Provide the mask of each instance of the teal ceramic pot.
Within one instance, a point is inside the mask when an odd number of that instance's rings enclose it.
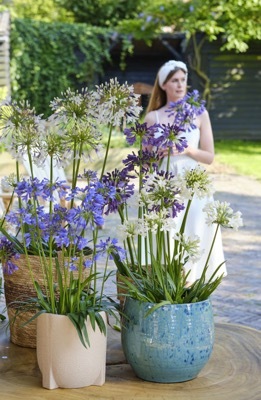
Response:
[[[210,300],[196,303],[186,304],[174,304],[161,307],[146,317],[147,312],[155,305],[151,303],[142,303],[138,301],[127,297],[124,307],[124,314],[122,332],[122,345],[125,356],[137,376],[146,381],[167,383],[187,381],[195,378],[207,363],[213,350],[214,338],[214,325],[212,308]]]

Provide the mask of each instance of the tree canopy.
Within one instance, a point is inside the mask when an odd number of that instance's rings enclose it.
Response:
[[[261,40],[260,0],[117,0],[44,0],[0,0],[0,11],[8,9],[12,15],[11,46],[12,97],[27,98],[41,111],[45,111],[49,100],[58,94],[66,87],[78,85],[82,82],[93,83],[97,74],[102,72],[103,63],[110,60],[110,45],[115,38],[122,38],[122,61],[127,52],[133,50],[133,39],[143,40],[150,45],[153,39],[165,33],[184,33],[194,46],[193,59],[189,60],[191,68],[197,73],[204,88],[203,96],[207,99],[211,91],[211,83],[205,71],[202,71],[200,53],[204,42],[219,40],[220,49],[239,52],[246,52],[251,40]],[[197,33],[201,34],[198,41]]]
[[[208,40],[212,41],[221,38],[223,44],[220,50],[233,50],[239,52],[246,52],[250,40],[261,40],[261,25],[260,0],[149,0],[117,0],[86,0],[82,1],[68,0],[15,0],[0,0],[0,4],[7,6],[15,17],[36,19],[49,22],[55,21],[74,22],[107,28],[130,38],[142,39],[148,42],[165,31],[172,32],[185,32],[188,38],[198,32],[204,33]]]

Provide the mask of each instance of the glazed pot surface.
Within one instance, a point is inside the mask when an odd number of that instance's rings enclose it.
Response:
[[[124,309],[125,316],[123,320],[122,337],[122,344],[125,355],[129,363],[138,377],[144,380],[167,383],[184,381],[194,379],[204,367],[209,359],[213,349],[214,339],[214,325],[212,308],[210,300],[196,303],[186,304],[174,304],[163,306],[146,316],[147,312],[155,305],[151,303],[143,303],[131,298],[126,298]]]

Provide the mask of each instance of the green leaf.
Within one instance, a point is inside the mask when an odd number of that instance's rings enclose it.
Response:
[[[154,305],[153,307],[149,309],[147,313],[145,314],[145,318],[146,317],[161,307],[165,305],[169,305],[172,303],[168,301],[163,301],[159,303]]]

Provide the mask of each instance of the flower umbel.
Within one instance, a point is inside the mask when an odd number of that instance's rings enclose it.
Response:
[[[214,201],[209,203],[205,206],[203,210],[205,211],[207,215],[206,220],[209,225],[214,224],[218,224],[226,228],[231,228],[236,230],[243,225],[242,215],[240,211],[234,213],[232,208],[230,207],[230,203],[217,201]]]

